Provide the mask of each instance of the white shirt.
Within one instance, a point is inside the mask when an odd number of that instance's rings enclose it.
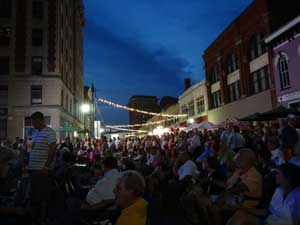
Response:
[[[98,181],[95,186],[95,187],[90,190],[87,195],[86,200],[90,205],[93,205],[99,203],[104,200],[108,200],[115,199],[115,195],[114,195],[113,191],[117,183],[117,182],[121,175],[118,171],[117,169],[112,169],[105,174],[103,178]]]
[[[284,190],[280,187],[278,187],[275,192],[273,196],[270,205],[270,209],[269,207],[270,214],[266,220],[267,224],[270,225],[290,225],[299,224],[300,222],[300,188],[296,188],[287,195],[285,199],[284,198]]]
[[[179,178],[180,182],[184,177],[189,175],[194,177],[199,175],[199,172],[196,165],[192,160],[189,160],[187,161],[180,167],[178,171]]]

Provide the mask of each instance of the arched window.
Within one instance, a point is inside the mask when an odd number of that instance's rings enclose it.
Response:
[[[288,60],[287,56],[282,54],[279,59],[278,64],[278,68],[280,77],[280,81],[281,89],[284,89],[290,87],[290,82],[288,66]]]
[[[233,73],[234,72],[239,69],[239,60],[237,56],[235,55],[237,54],[232,53],[234,54],[230,54],[227,58],[226,60],[227,70],[227,74]]]
[[[264,54],[266,51],[264,40],[264,38],[263,34],[259,34],[261,33],[257,34],[256,34],[251,38],[249,52],[249,60],[251,61],[260,56]]]
[[[213,84],[217,82],[218,80],[219,82],[218,70],[218,66],[216,65],[214,65],[211,70],[210,75],[210,84]]]

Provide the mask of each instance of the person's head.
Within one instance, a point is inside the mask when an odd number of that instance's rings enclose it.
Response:
[[[288,118],[288,122],[291,126],[296,127],[297,125],[297,119],[295,115],[293,114],[289,114],[287,118]]]
[[[279,121],[280,127],[282,128],[286,128],[284,127],[288,126],[288,119],[284,118],[281,118]]]
[[[269,150],[274,150],[279,147],[279,140],[277,136],[272,136],[270,137],[269,137],[267,142],[267,146]]]
[[[289,163],[288,164],[284,164],[281,166],[277,172],[276,179],[277,184],[284,188],[286,190],[290,190],[300,186],[300,167],[299,167],[296,165]]]
[[[189,153],[188,152],[184,152],[180,154],[179,157],[180,162],[184,164],[186,162],[191,159],[191,157]]]
[[[33,126],[35,129],[39,129],[39,130],[43,128],[44,127],[45,127],[44,121],[44,117],[43,113],[39,112],[36,112],[32,114],[31,117],[32,122]]]
[[[20,139],[19,137],[15,137],[15,143],[19,143]]]
[[[239,133],[240,131],[239,127],[235,125],[235,126],[232,127],[232,131],[235,133]]]
[[[70,142],[70,137],[67,137],[65,142],[68,144],[70,144],[71,140]]]
[[[14,155],[12,151],[8,149],[0,149],[1,153],[0,151],[0,178],[4,178],[8,176],[7,175],[9,168],[9,164],[8,162],[15,157],[14,156]]]
[[[235,157],[235,165],[236,169],[239,169],[245,172],[251,168],[255,163],[256,159],[256,155],[255,154],[251,149],[247,148],[241,148],[238,153]]]
[[[104,172],[106,172],[110,170],[115,169],[118,167],[117,159],[116,158],[111,156],[108,156],[104,158],[103,162]]]
[[[135,171],[125,171],[119,179],[115,189],[114,191],[116,196],[117,204],[122,208],[120,209],[124,209],[135,203],[137,200],[143,196],[145,189],[145,181],[142,175],[139,173]]]

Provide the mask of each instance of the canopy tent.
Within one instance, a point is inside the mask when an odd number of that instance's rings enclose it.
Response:
[[[60,127],[59,130],[59,132],[63,132],[61,133],[68,132],[72,132],[77,131],[79,130],[73,127],[63,126],[65,127]]]
[[[84,129],[77,132],[82,134],[83,133],[87,133],[91,134],[92,132],[91,131],[87,129]]]
[[[218,124],[217,127],[220,128],[225,128],[225,125],[228,124],[232,124],[241,128],[243,128],[247,127],[247,123],[245,121],[241,121],[240,119],[233,117],[232,118],[228,118],[224,121]]]
[[[216,125],[208,121],[204,121],[200,123],[199,124],[195,123],[189,125],[189,126],[184,129],[187,131],[189,131],[195,129],[202,130],[206,129],[208,130],[217,128]]]
[[[255,113],[253,114],[252,114],[248,116],[241,118],[240,121],[266,121],[270,120],[270,118],[266,116],[264,116],[260,113]]]
[[[300,115],[300,111],[296,109],[291,108],[287,108],[281,105],[274,109],[261,114],[261,116],[269,118],[269,120],[275,119],[278,118],[282,118],[286,117],[290,114],[294,114],[294,115],[298,116]]]

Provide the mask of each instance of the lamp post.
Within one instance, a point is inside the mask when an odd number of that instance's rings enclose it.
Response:
[[[85,130],[87,128],[84,126],[86,126],[85,122],[86,118],[86,113],[87,115],[90,111],[90,105],[86,103],[82,104],[80,108],[82,113],[83,113],[84,117],[83,123],[84,127]]]

